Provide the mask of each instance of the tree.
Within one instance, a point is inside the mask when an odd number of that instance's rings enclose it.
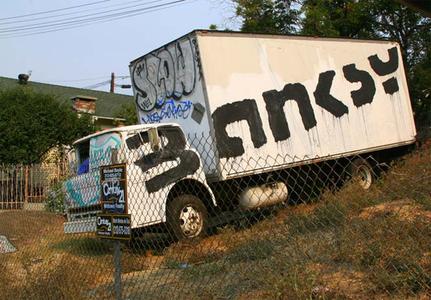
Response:
[[[304,13],[304,17],[301,21],[302,28],[300,33],[307,35],[338,37],[363,38],[368,38],[375,37],[372,23],[373,17],[370,13],[370,1],[338,0],[304,0],[301,11]]]
[[[115,117],[119,118],[123,118],[127,121],[125,121],[125,125],[134,125],[138,124],[138,117],[136,107],[134,103],[131,103],[127,104],[123,104],[116,113]]]
[[[0,91],[0,162],[5,163],[37,163],[47,151],[56,146],[71,144],[76,139],[95,131],[89,116],[85,116],[78,117],[70,108],[65,105],[61,105],[53,96],[34,92],[25,87],[20,87],[12,89]]]
[[[236,15],[242,18],[243,21],[241,30],[245,32],[270,33],[295,33],[297,29],[297,25],[299,18],[299,10],[295,8],[295,1],[287,0],[234,0],[237,6],[236,11]]]

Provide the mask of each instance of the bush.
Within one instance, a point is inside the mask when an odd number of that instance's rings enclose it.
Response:
[[[45,209],[50,212],[61,214],[65,213],[65,197],[63,189],[62,190],[63,182],[61,181],[53,185],[50,190],[45,204]]]

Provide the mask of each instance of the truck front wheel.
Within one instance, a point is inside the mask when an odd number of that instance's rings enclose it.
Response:
[[[208,220],[208,215],[206,207],[199,198],[193,195],[186,194],[175,197],[167,206],[167,221],[170,229],[177,240],[192,239],[196,239],[205,236],[207,230]]]

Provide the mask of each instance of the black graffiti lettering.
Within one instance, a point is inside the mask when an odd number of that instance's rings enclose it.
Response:
[[[186,38],[146,56],[134,64],[132,71],[132,83],[136,92],[136,102],[139,109],[143,111],[151,111],[152,109],[161,107],[166,99],[171,99],[178,100],[185,96],[189,95],[194,91],[197,78],[196,63],[197,65],[196,48],[194,43],[190,38]]]
[[[330,94],[330,92],[332,85],[333,79],[335,75],[335,71],[330,71],[320,73],[318,83],[316,89],[314,93],[316,104],[328,111],[336,117],[339,118],[348,112],[348,107],[341,102]]]
[[[383,85],[384,89],[386,93],[391,95],[398,91],[399,89],[398,83],[395,77],[392,77],[384,82]]]
[[[180,179],[190,175],[194,174],[200,166],[200,161],[199,156],[197,156],[195,152],[188,150],[183,150],[179,155],[180,162],[179,165],[164,172],[154,177],[146,182],[146,187],[149,193],[152,193],[157,191],[168,185],[173,183]]]
[[[380,76],[388,75],[389,74],[395,72],[398,68],[399,62],[397,49],[398,48],[395,47],[388,49],[389,59],[387,62],[384,62],[376,55],[369,56],[368,59],[373,70]]]
[[[226,130],[227,125],[237,121],[246,120],[249,127],[252,141],[255,148],[259,148],[267,142],[266,136],[263,130],[263,126],[255,100],[251,99],[245,99],[245,100],[232,103],[229,103],[217,108],[212,115],[214,125],[216,141],[217,141],[217,147],[220,158],[229,158],[244,155],[244,149],[242,139],[238,137],[230,137]]]
[[[281,91],[271,90],[263,93],[263,97],[265,101],[268,114],[269,122],[274,138],[276,142],[285,140],[290,137],[290,132],[286,116],[283,109],[286,102],[290,100],[294,100],[297,103],[304,128],[308,130],[312,128],[317,124],[307,91],[303,85],[299,83],[287,84]]]
[[[368,72],[362,70],[358,70],[354,64],[350,64],[343,67],[344,76],[350,83],[360,82],[362,86],[360,89],[351,92],[351,96],[354,104],[357,107],[367,104],[372,102],[376,91],[374,80]]]
[[[167,126],[163,126],[158,128],[161,138],[167,140],[167,144],[163,147],[161,151],[145,154],[134,163],[144,172],[157,167],[161,171],[160,174],[146,181],[147,192],[152,193],[157,191],[168,185],[196,172],[200,166],[200,158],[193,150],[185,150],[186,146],[186,141],[181,129]],[[136,149],[137,142],[148,143],[148,135],[143,138],[136,135],[127,139],[126,143],[129,149]],[[160,165],[165,162],[171,161],[175,161],[179,158],[180,161],[178,165],[165,171]]]
[[[376,55],[369,56],[368,59],[373,70],[380,76],[384,76],[390,74],[394,72],[398,69],[399,64],[399,60],[397,48],[393,46],[393,48],[388,49],[389,60],[386,62],[384,62]],[[393,77],[383,82],[383,86],[386,93],[391,95],[398,91],[399,89],[397,78]]]

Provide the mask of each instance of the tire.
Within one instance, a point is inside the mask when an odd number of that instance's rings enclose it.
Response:
[[[201,238],[205,236],[207,232],[208,222],[208,214],[207,209],[200,199],[193,195],[186,194],[175,197],[167,206],[167,223],[172,233],[177,240],[192,240]]]
[[[351,166],[351,175],[353,180],[359,184],[359,186],[365,190],[369,190],[374,183],[375,183],[375,177],[373,169],[369,162],[362,158],[357,158],[352,161]]]

